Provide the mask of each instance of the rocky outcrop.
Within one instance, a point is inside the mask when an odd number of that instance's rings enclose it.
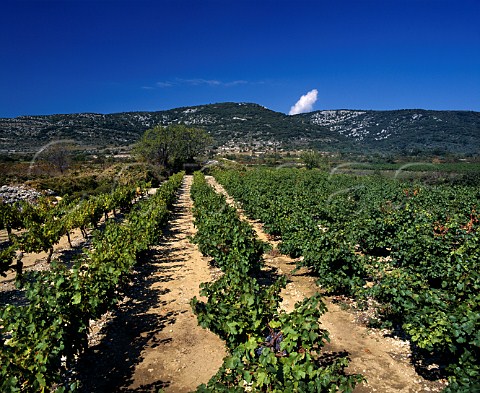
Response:
[[[0,200],[2,200],[6,203],[13,203],[21,200],[25,200],[29,202],[33,202],[43,195],[41,193],[35,190],[22,185],[23,186],[10,186],[4,185],[0,187]]]

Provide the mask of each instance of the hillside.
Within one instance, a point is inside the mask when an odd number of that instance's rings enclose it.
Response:
[[[41,146],[54,140],[65,139],[75,140],[85,148],[94,150],[109,147],[127,146],[135,142],[145,130],[154,126],[181,123],[205,129],[212,135],[221,150],[262,150],[269,148],[291,149],[313,147],[328,151],[341,151],[395,153],[413,153],[428,152],[438,154],[449,153],[477,155],[480,150],[480,112],[411,110],[381,111],[339,110],[319,111],[292,116],[270,110],[257,104],[243,103],[220,103],[152,112],[135,112],[108,114],[95,114],[91,113],[37,116],[26,116],[0,119],[0,152],[6,153],[21,152],[35,152]]]
[[[370,111],[338,110],[320,111],[299,115],[311,124],[324,126],[346,137],[353,142],[355,147],[378,151],[409,154],[427,151],[439,154],[450,153],[478,154],[480,150],[480,113],[463,111],[434,111],[418,110]]]

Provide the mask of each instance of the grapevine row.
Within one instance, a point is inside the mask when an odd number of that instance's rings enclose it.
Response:
[[[42,199],[35,205],[22,201],[11,205],[1,202],[0,207],[0,227],[6,228],[9,238],[9,245],[0,251],[0,274],[5,276],[5,272],[12,268],[16,250],[29,253],[48,252],[47,262],[50,262],[54,245],[58,243],[62,237],[66,235],[70,244],[70,234],[73,229],[80,228],[85,237],[86,227],[95,228],[103,215],[107,218],[107,213],[113,211],[114,215],[116,210],[129,211],[137,190],[131,187],[124,186],[116,188],[113,192],[90,197],[82,200],[77,199],[72,201],[63,200],[54,207],[47,199]],[[20,235],[13,234],[11,229],[24,230]],[[21,274],[21,268],[16,271]]]
[[[373,299],[379,303],[378,315],[382,324],[391,327],[400,326],[414,347],[418,365],[428,366],[429,358],[439,358],[446,368],[438,370],[449,378],[449,391],[469,391],[480,387],[480,268],[479,214],[475,211],[480,202],[478,187],[438,186],[402,182],[378,177],[359,177],[293,169],[218,172],[217,178],[242,205],[247,214],[262,221],[269,234],[282,237],[280,250],[295,257],[302,256],[298,265],[308,266],[318,273],[319,283],[327,292],[347,294],[360,300]]]
[[[173,203],[176,192],[182,182],[183,172],[171,177],[157,192],[153,197],[135,204],[122,224],[110,221],[106,223],[104,230],[95,230],[92,235],[92,251],[86,250],[70,269],[53,261],[51,270],[40,272],[31,272],[25,285],[25,295],[28,303],[24,306],[8,305],[0,309],[0,391],[5,392],[13,392],[74,391],[78,386],[77,382],[62,383],[61,375],[71,368],[77,357],[87,348],[87,335],[89,328],[89,321],[97,319],[117,302],[122,284],[128,279],[128,274],[142,252],[157,240],[169,216],[168,208]]]
[[[320,327],[319,318],[327,310],[319,295],[314,296],[296,304],[294,312],[288,314],[279,310],[280,290],[287,284],[284,275],[270,285],[259,279],[260,269],[263,263],[262,256],[265,246],[256,237],[253,230],[247,223],[240,220],[235,209],[227,204],[224,196],[218,194],[207,184],[203,175],[196,172],[191,192],[195,205],[194,209],[195,223],[198,230],[194,238],[203,254],[213,257],[213,262],[222,269],[223,274],[217,281],[201,284],[201,295],[209,298],[205,303],[194,298],[191,303],[200,325],[211,330],[224,339],[230,352],[217,374],[205,385],[199,386],[197,392],[242,392],[246,391],[269,392],[305,392],[338,391],[350,392],[363,378],[359,375],[345,375],[343,371],[348,363],[347,357],[339,358],[327,364],[322,363],[321,351],[329,333]]]

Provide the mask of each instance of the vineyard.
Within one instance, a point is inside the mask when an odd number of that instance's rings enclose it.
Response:
[[[109,221],[101,231],[93,231],[91,247],[70,266],[52,262],[51,269],[43,272],[32,272],[26,277],[20,276],[16,282],[25,289],[26,306],[7,305],[0,310],[0,335],[2,342],[0,357],[1,390],[5,392],[26,391],[38,392],[53,389],[59,392],[78,388],[76,381],[62,381],[62,375],[67,371],[86,348],[90,320],[97,319],[118,301],[119,289],[125,282],[139,255],[146,250],[158,237],[168,217],[168,207],[172,204],[183,177],[181,173],[171,177],[152,198],[132,204],[134,193],[123,189],[108,195],[94,198],[67,205],[71,209],[65,209],[63,205],[50,209],[41,204],[37,207],[31,207],[25,204],[18,206],[2,206],[5,228],[24,228],[25,232],[19,236],[12,236],[12,244],[4,254],[2,262],[5,271],[11,262],[10,253],[17,248],[24,251],[51,250],[59,238],[77,225],[84,229],[88,222],[94,228],[101,216],[111,210],[122,208],[128,212],[121,223]]]
[[[119,329],[137,329],[138,318],[157,323],[145,328],[152,342],[135,351],[136,370],[121,368],[127,375],[124,382],[110,381],[111,376],[98,374],[111,385],[92,384],[90,389],[154,391],[243,392],[375,392],[375,380],[366,380],[363,370],[352,372],[348,350],[333,354],[326,349],[335,339],[321,322],[328,313],[326,295],[349,300],[359,309],[374,306],[375,311],[368,321],[370,328],[380,328],[409,342],[412,349],[411,361],[419,374],[448,381],[448,392],[471,392],[480,387],[479,241],[478,236],[480,194],[477,187],[442,185],[433,186],[373,176],[334,175],[314,170],[285,169],[220,170],[212,173],[250,218],[256,220],[270,238],[279,241],[278,249],[258,238],[258,233],[200,172],[187,180],[183,173],[174,175],[149,197],[141,187],[117,187],[110,193],[73,200],[66,198],[55,204],[46,198],[34,205],[24,202],[0,205],[1,222],[10,239],[1,248],[0,273],[16,271],[15,283],[25,296],[22,304],[0,304],[0,384],[2,392],[83,391],[100,367],[95,366],[81,379],[71,372],[87,355],[98,362],[108,361],[88,351],[92,321],[101,319],[107,311],[122,308],[121,301],[130,290],[139,264],[154,264],[148,251],[167,239],[183,239],[180,246],[167,241],[157,259],[158,273],[148,270],[158,297],[164,299]],[[313,295],[302,296],[289,313],[281,305],[294,272],[287,275],[266,265],[265,256],[281,252],[296,259],[297,270],[303,269],[318,282]],[[69,236],[77,228],[89,242],[80,255],[67,263],[51,257],[61,238]],[[47,252],[49,270],[37,271],[22,268],[21,254]],[[197,353],[208,348],[213,365],[224,356],[222,366],[206,367]],[[171,219],[179,215],[196,227],[193,233],[183,225],[172,230]],[[193,199],[193,208],[174,212],[179,197]],[[192,258],[193,248],[202,253],[207,263]],[[147,317],[153,312],[171,316],[160,320]],[[146,290],[143,278],[136,284],[141,292]],[[200,276],[203,283],[187,289]],[[112,344],[122,347],[131,344],[119,341]],[[134,377],[146,383],[131,384]],[[175,378],[192,379],[180,384]],[[194,281],[186,281],[189,275],[196,274]],[[190,376],[202,368],[197,379]],[[163,260],[171,259],[168,269]],[[202,273],[190,271],[201,267]]]
[[[361,304],[373,299],[378,306],[377,316],[370,321],[371,326],[384,326],[395,329],[408,338],[414,350],[414,362],[418,368],[434,369],[449,379],[449,391],[471,391],[480,388],[480,370],[478,363],[480,352],[479,242],[478,231],[480,217],[476,210],[480,200],[478,187],[443,186],[428,186],[420,184],[409,184],[377,177],[357,177],[291,169],[278,170],[230,171],[216,173],[217,178],[250,216],[260,220],[268,233],[281,238],[280,251],[300,258],[299,266],[309,266],[318,276],[318,284],[326,293],[343,294],[355,298]]]
[[[327,309],[319,296],[313,296],[296,305],[293,313],[278,312],[281,288],[286,285],[285,276],[268,285],[262,284],[256,279],[262,265],[263,244],[259,242],[250,226],[239,219],[236,210],[226,204],[225,197],[216,193],[206,182],[202,174],[197,174],[192,189],[192,194],[195,204],[194,214],[198,231],[194,239],[203,253],[210,256],[225,274],[216,281],[202,286],[201,295],[208,297],[207,302],[200,302],[194,297],[192,304],[201,326],[208,328],[224,339],[230,352],[219,372],[207,384],[199,387],[199,392],[254,391],[283,392],[288,391],[339,391],[350,392],[363,378],[359,375],[344,376],[343,370],[349,362],[345,357],[337,359],[322,367],[321,351],[329,333],[319,327],[319,318]]]

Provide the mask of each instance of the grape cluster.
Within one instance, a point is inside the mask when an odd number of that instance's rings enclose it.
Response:
[[[264,343],[255,350],[255,354],[259,357],[262,353],[264,348],[269,348],[273,350],[276,356],[282,357],[287,355],[286,350],[281,351],[281,345],[280,345],[283,340],[283,335],[281,331],[272,330],[269,326],[269,335],[265,339]]]

